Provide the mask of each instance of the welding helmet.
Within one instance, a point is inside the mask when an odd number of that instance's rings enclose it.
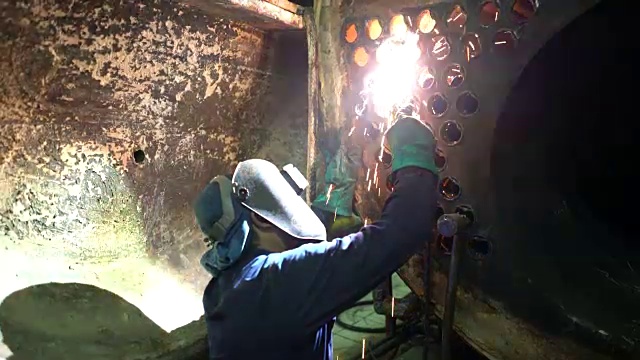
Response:
[[[326,230],[321,222],[300,196],[308,184],[303,175],[291,164],[284,167],[281,172],[274,164],[264,160],[255,159],[242,162],[238,165],[233,176],[216,176],[199,195],[194,205],[196,219],[202,231],[206,236],[206,242],[212,247],[200,258],[201,265],[214,276],[233,265],[240,257],[250,242],[251,230],[251,212],[254,212],[297,239],[322,241],[326,239]]]
[[[197,222],[205,236],[205,240],[211,247],[200,259],[201,265],[214,276],[234,264],[240,257],[249,242],[250,232],[250,212],[242,206],[233,193],[233,187],[230,177],[220,175],[215,177],[198,196],[194,205],[194,210]]]
[[[233,189],[234,193],[244,207],[255,213],[286,233],[298,239],[305,240],[326,241],[326,230],[323,224],[300,195],[308,183],[302,174],[292,165],[286,165],[281,172],[272,162],[260,159],[251,159],[238,164],[232,177]]]

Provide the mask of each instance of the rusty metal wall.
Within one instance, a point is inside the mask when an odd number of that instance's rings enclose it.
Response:
[[[304,36],[274,34],[166,0],[144,1],[74,1],[28,1],[0,1],[0,219],[0,301],[17,290],[39,283],[68,282],[92,284],[118,294],[144,311],[146,302],[139,299],[154,280],[139,280],[155,268],[189,295],[184,307],[196,307],[187,318],[173,324],[175,328],[198,317],[201,292],[210,277],[199,267],[199,259],[205,248],[190,207],[198,191],[216,174],[231,172],[238,161],[252,157],[265,157],[281,165],[291,161],[302,169],[306,166],[306,49]],[[12,334],[5,330],[6,340],[11,347]],[[203,329],[200,325],[193,333],[201,337]],[[292,52],[298,55],[275,55],[280,52]],[[168,288],[158,294],[170,297]],[[288,72],[301,74],[292,78]]]

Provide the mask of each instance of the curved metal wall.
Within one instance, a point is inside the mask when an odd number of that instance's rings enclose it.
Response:
[[[92,308],[85,301],[94,300],[96,319],[117,318],[127,309],[138,320],[137,309],[113,305],[116,298],[137,306],[157,326],[169,332],[199,318],[202,313],[201,296],[209,276],[198,264],[205,247],[190,205],[203,186],[217,174],[230,173],[240,159],[263,156],[281,165],[291,162],[304,169],[306,161],[306,52],[303,32],[299,39],[279,41],[279,36],[169,1],[50,1],[0,1],[0,248],[0,302],[0,322],[6,342],[19,355],[37,359],[38,352],[62,340],[46,337],[31,340],[81,303],[85,312]],[[200,322],[184,330],[156,339],[159,345],[150,350],[135,349],[135,343],[146,336],[141,333],[113,346],[131,346],[128,356],[150,358],[202,338],[205,330]],[[70,336],[49,353],[70,351],[74,343],[100,341],[98,333],[77,341]],[[82,284],[63,286],[30,286],[52,282]],[[42,316],[39,305],[57,310]],[[57,303],[67,296],[80,302]],[[82,345],[72,349],[82,354]],[[37,322],[34,313],[45,318]],[[127,322],[112,326],[127,327]]]

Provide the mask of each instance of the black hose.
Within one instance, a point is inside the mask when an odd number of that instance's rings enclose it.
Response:
[[[340,315],[338,315],[335,322],[339,326],[348,330],[361,333],[376,334],[386,333],[386,327],[375,328],[371,328],[361,327],[345,323],[340,319]],[[370,300],[361,301],[357,302],[346,310],[361,306],[368,306],[366,305],[372,306],[374,302]]]

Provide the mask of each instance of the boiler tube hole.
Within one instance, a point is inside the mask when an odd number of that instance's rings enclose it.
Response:
[[[498,21],[499,13],[499,8],[493,0],[489,0],[484,2],[481,6],[480,14],[479,19],[481,26],[486,27],[490,26]]]
[[[455,88],[459,86],[464,82],[465,78],[465,73],[463,67],[458,64],[453,64],[448,66],[444,73],[445,79],[446,84],[451,88]]]
[[[475,33],[467,33],[460,39],[464,47],[465,57],[468,63],[472,59],[478,58],[482,53],[482,46],[480,41],[480,37]]]
[[[136,164],[140,164],[143,163],[146,157],[145,153],[143,150],[139,149],[133,152],[133,157],[134,161]]]
[[[469,205],[460,205],[456,207],[455,212],[456,213],[465,216],[472,224],[476,221],[474,212],[471,206]]]
[[[517,45],[517,39],[513,31],[504,29],[506,30],[501,30],[497,32],[494,36],[493,41],[493,48],[496,53],[503,55],[507,54],[514,50]]]
[[[517,21],[521,22],[525,22],[531,18],[536,12],[538,8],[539,4],[537,0],[516,0],[512,8],[512,11]]]
[[[460,5],[454,5],[454,6],[450,14],[446,20],[447,26],[451,31],[457,32],[461,33],[464,32],[465,25],[467,21],[467,15]]]
[[[433,18],[431,14],[430,10],[424,10],[418,15],[417,20],[418,30],[424,34],[432,32],[436,25],[436,21]]]
[[[473,236],[468,242],[467,244],[469,256],[476,260],[481,260],[487,257],[491,254],[492,250],[492,243],[487,239],[481,236]]]
[[[408,28],[406,24],[404,16],[400,14],[401,15],[395,15],[390,21],[390,34],[393,36],[401,36],[405,34],[408,30]]]
[[[449,146],[453,146],[457,144],[461,141],[463,134],[463,129],[461,125],[457,122],[453,120],[448,120],[442,124],[439,131],[440,137],[445,144]]]
[[[346,42],[351,44],[355,42],[358,38],[358,34],[357,29],[355,24],[348,24],[345,29],[345,33],[344,38]]]
[[[440,117],[444,115],[448,109],[449,105],[448,102],[444,96],[440,94],[435,94],[429,98],[426,105],[430,114],[436,117]]]
[[[445,200],[450,201],[456,200],[460,196],[461,192],[461,188],[458,180],[452,177],[446,177],[442,179],[439,185],[439,191],[441,195]]]
[[[446,36],[442,35],[438,35],[432,38],[432,43],[430,52],[431,56],[438,60],[443,60],[448,57],[451,51],[451,46]]]
[[[456,108],[462,116],[470,116],[474,114],[478,111],[479,107],[479,102],[476,96],[470,92],[466,91],[459,95],[458,99],[456,101]]]
[[[368,62],[369,60],[369,56],[366,50],[363,47],[359,47],[354,51],[353,58],[354,63],[360,67],[364,67]]]
[[[369,39],[373,40],[377,40],[382,34],[382,27],[379,20],[377,19],[371,19],[367,21],[366,26],[366,32]]]
[[[425,89],[427,90],[432,88],[435,84],[435,77],[433,69],[429,68],[430,67],[425,67],[420,73],[418,79],[418,84],[420,88]]]

